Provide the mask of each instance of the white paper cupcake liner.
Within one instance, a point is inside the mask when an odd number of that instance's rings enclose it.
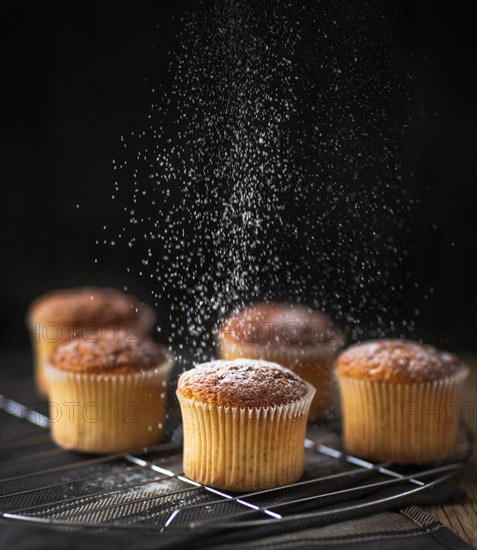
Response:
[[[173,360],[169,355],[166,362],[158,367],[128,374],[91,374],[75,373],[59,370],[46,363],[45,369],[49,385],[50,417],[51,434],[54,441],[62,447],[79,451],[95,453],[112,453],[135,449],[158,443],[163,435],[166,410],[167,387]]]
[[[177,392],[182,414],[184,435],[184,471],[187,476],[199,483],[233,491],[253,491],[282,485],[293,482],[300,478],[303,472],[304,456],[304,441],[309,407],[314,394],[312,386],[308,384],[308,392],[305,397],[288,405],[258,408],[235,408],[218,406],[211,403],[204,403],[189,399]]]
[[[395,383],[364,380],[338,375],[342,403],[344,444],[348,452],[375,460],[402,463],[423,463],[444,458],[454,452],[459,424],[459,407],[461,386],[469,370],[463,366],[455,376],[435,381],[412,383]]]

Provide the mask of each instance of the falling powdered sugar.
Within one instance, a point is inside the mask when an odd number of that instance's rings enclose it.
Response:
[[[395,111],[405,95],[393,72],[388,37],[390,23],[384,7],[358,6],[353,2],[319,4],[228,0],[218,3],[198,2],[185,18],[179,49],[170,62],[175,79],[170,90],[156,90],[147,128],[122,139],[125,160],[114,162],[116,177],[114,197],[122,206],[128,221],[117,234],[108,236],[103,242],[148,251],[131,269],[150,279],[154,301],[170,303],[170,341],[193,347],[196,359],[210,358],[211,331],[225,314],[252,301],[276,299],[307,302],[332,314],[355,338],[370,328],[375,332],[397,331],[392,304],[413,278],[401,269],[404,252],[398,247],[413,203],[404,190],[400,165],[396,161],[401,128]],[[412,330],[412,322],[403,321],[401,329]]]

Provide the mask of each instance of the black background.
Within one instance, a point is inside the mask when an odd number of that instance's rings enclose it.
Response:
[[[168,72],[169,50],[177,47],[177,33],[183,26],[180,20],[191,3],[173,1],[153,1],[15,2],[3,11],[3,97],[2,194],[0,210],[1,239],[0,342],[4,348],[20,348],[28,345],[23,320],[29,301],[49,289],[93,283],[127,288],[148,302],[151,283],[124,269],[125,257],[112,247],[102,247],[100,253],[95,243],[104,224],[115,224],[115,214],[110,210],[113,175],[112,162],[120,150],[120,136],[143,127],[151,102],[151,87],[159,82],[167,88],[172,75]],[[432,299],[418,304],[421,311],[413,335],[451,349],[475,349],[477,332],[477,232],[476,129],[477,66],[475,25],[477,5],[473,0],[448,2],[390,2],[396,14],[392,39],[400,78],[407,81],[410,98],[402,118],[409,121],[401,154],[404,173],[415,175],[406,182],[412,195],[420,201],[409,224],[413,247],[405,261],[405,269],[416,274],[421,288],[433,287]],[[405,318],[411,295],[396,297],[396,314]],[[166,312],[168,303],[160,304]]]

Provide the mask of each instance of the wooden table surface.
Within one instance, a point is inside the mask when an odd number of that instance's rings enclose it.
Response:
[[[467,498],[465,502],[457,504],[448,504],[423,507],[438,518],[442,523],[454,531],[464,540],[477,547],[477,355],[466,356],[461,354],[462,359],[470,366],[470,374],[466,381],[463,392],[461,413],[463,420],[467,423],[473,434],[475,444],[473,454],[469,462],[456,478],[460,486],[464,488],[467,493]]]

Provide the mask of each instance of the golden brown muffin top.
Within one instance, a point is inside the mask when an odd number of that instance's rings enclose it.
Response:
[[[135,297],[113,288],[101,288],[90,286],[53,291],[42,296],[33,302],[29,310],[29,316],[31,320],[39,320],[47,322],[68,323],[79,325],[97,324],[102,325],[122,325],[136,322],[140,317],[143,306]]]
[[[336,367],[337,373],[344,376],[366,380],[401,383],[410,382],[424,382],[442,379],[455,374],[461,364],[458,358],[449,353],[441,351],[432,346],[420,344],[412,341],[390,340],[383,339],[366,342],[352,346],[340,354],[337,360]]]
[[[283,303],[256,303],[228,317],[219,329],[219,337],[233,343],[269,345],[278,344],[304,346],[327,342],[331,342],[335,338],[341,339],[341,335],[336,329],[327,315],[311,308],[299,304]]]
[[[123,374],[161,366],[170,356],[165,348],[157,344],[151,339],[145,336],[120,329],[104,329],[100,330],[95,337],[90,339],[79,337],[58,344],[48,360],[52,366],[58,369],[71,372],[94,374]]]
[[[201,364],[181,375],[178,382],[178,391],[187,398],[196,400],[203,403],[211,403],[219,406],[245,408],[265,407],[287,405],[304,397],[308,391],[308,386],[300,377],[291,371],[275,363],[260,360],[242,359],[230,360],[218,360]]]

